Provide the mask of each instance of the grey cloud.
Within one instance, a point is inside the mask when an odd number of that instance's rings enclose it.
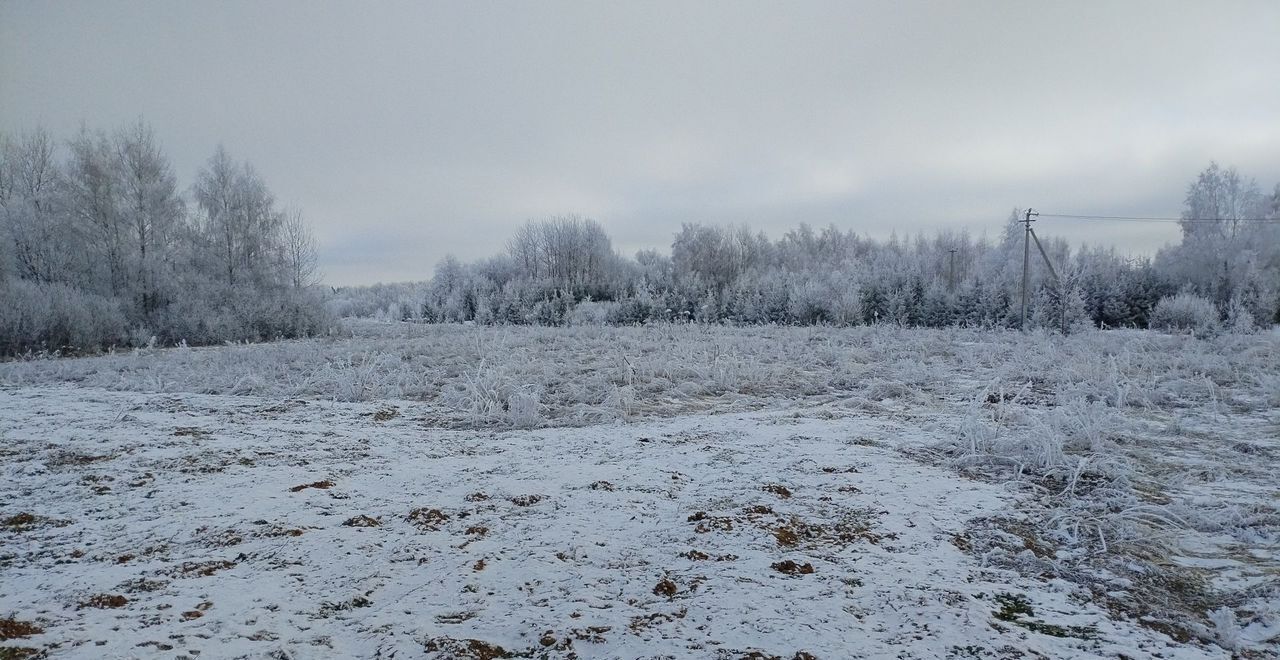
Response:
[[[387,3],[241,2],[195,3],[5,3],[0,9],[0,130],[15,131],[41,124],[65,136],[82,122],[110,127],[142,115],[155,126],[182,179],[189,180],[219,142],[258,167],[282,201],[302,208],[321,239],[329,281],[342,283],[425,277],[445,253],[473,259],[499,250],[509,230],[528,217],[572,211],[600,218],[621,247],[666,246],[681,221],[746,222],[775,236],[799,221],[836,224],[874,235],[957,226],[995,231],[1015,204],[1084,212],[1177,213],[1185,184],[1211,159],[1236,164],[1268,187],[1280,178],[1280,39],[1280,4],[1266,1],[1079,3],[1003,2]],[[1148,252],[1174,236],[1159,226],[1062,228],[1062,235]]]

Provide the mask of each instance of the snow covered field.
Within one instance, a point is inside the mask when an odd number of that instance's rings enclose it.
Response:
[[[1055,335],[891,328],[504,328],[359,324],[345,338],[0,364],[0,579],[0,658],[24,648],[56,657],[783,657],[1275,657],[1280,626],[1280,336],[1266,334],[1197,339],[1134,331]]]

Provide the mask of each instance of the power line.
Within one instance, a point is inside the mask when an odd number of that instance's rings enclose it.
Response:
[[[1169,217],[1141,216],[1118,216],[1062,214],[1041,213],[1040,217],[1087,220],[1137,222],[1160,223],[1227,223],[1231,222],[1252,223],[1280,223],[1280,218],[1242,218],[1234,219],[1212,218],[1196,218],[1188,219]]]

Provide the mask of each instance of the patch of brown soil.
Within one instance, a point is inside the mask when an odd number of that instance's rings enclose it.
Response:
[[[711,517],[705,516],[698,518],[698,523],[695,528],[695,532],[700,533],[708,533],[714,531],[731,531],[734,529],[733,520],[727,517]]]
[[[213,560],[202,562],[185,562],[175,569],[173,573],[181,577],[208,577],[219,571],[227,569],[235,566],[235,562],[227,560]]]
[[[112,609],[124,607],[130,601],[125,596],[108,594],[97,594],[82,602],[77,607],[77,609],[95,608],[98,609]]]
[[[771,564],[771,568],[781,573],[788,575],[805,575],[814,573],[814,568],[810,563],[798,564],[792,560],[785,560]]]
[[[407,520],[423,531],[433,531],[438,530],[441,525],[451,519],[448,515],[438,509],[430,509],[423,507],[412,510],[407,516]]]
[[[603,635],[613,629],[609,626],[589,626],[585,628],[575,628],[570,631],[571,636],[578,641],[585,641],[593,643],[603,643],[607,640]]]
[[[343,526],[350,527],[359,527],[364,528],[381,526],[381,522],[380,519],[374,518],[361,514],[348,519],[342,523]]]
[[[783,526],[774,530],[773,533],[778,544],[789,547],[797,545],[799,538],[796,532],[791,527]]]
[[[492,660],[515,657],[512,653],[500,646],[475,639],[455,639],[447,637],[438,637],[427,640],[424,644],[425,651],[445,654],[449,657],[465,660]]]
[[[678,619],[684,619],[687,614],[687,608],[682,608],[674,613],[663,613],[657,612],[646,615],[637,616],[632,618],[628,626],[633,633],[638,633],[647,629],[652,626],[674,621]]]
[[[60,520],[32,514],[28,512],[21,512],[5,518],[0,519],[0,527],[13,532],[25,532],[40,526],[51,526],[60,527],[68,525],[71,521]]]
[[[296,486],[289,489],[290,492],[299,492],[305,489],[311,488],[322,489],[327,489],[331,488],[336,484],[332,481],[328,480],[324,480]]]
[[[783,499],[787,499],[792,496],[792,492],[784,486],[780,484],[770,484],[762,486],[762,490],[772,493]]]
[[[37,635],[44,632],[43,628],[33,623],[24,621],[20,621],[11,617],[9,618],[0,619],[0,641],[5,641]]]
[[[181,619],[185,621],[189,621],[197,619],[203,616],[206,611],[210,609],[214,604],[210,601],[204,601],[197,605],[193,610],[182,612],[180,615]]]
[[[531,506],[545,499],[545,495],[527,494],[513,497],[509,499],[515,505],[524,507]]]
[[[114,457],[110,455],[97,455],[85,454],[74,451],[61,451],[54,454],[44,462],[48,468],[57,468],[73,466],[82,466],[110,459]]]

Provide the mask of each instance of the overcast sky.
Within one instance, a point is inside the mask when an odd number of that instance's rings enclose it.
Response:
[[[1235,165],[1270,190],[1280,176],[1280,1],[1256,2],[743,2],[349,2],[0,2],[0,131],[15,132],[39,125],[67,138],[82,124],[110,129],[141,116],[155,128],[185,187],[219,143],[258,168],[281,202],[302,209],[318,236],[325,279],[334,285],[424,279],[448,252],[467,260],[495,253],[523,220],[570,212],[599,219],[623,252],[668,245],[682,222],[744,223],[776,237],[799,222],[835,225],[877,237],[953,226],[994,234],[1015,205],[1062,213],[1178,215],[1186,185],[1212,159]],[[1044,220],[1038,231],[1145,253],[1176,237],[1176,226]]]

